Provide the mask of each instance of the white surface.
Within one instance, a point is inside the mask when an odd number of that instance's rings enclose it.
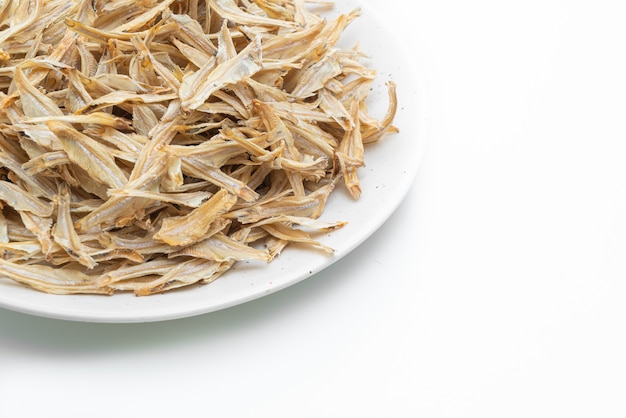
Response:
[[[283,291],[243,305],[207,315],[161,323],[118,325],[71,323],[0,310],[0,416],[93,417],[125,416],[308,417],[617,417],[626,415],[623,395],[626,389],[625,280],[626,224],[626,68],[624,12],[619,1],[582,2],[549,0],[520,2],[443,0],[414,2],[415,12],[407,13],[398,1],[384,10],[411,39],[415,55],[427,78],[432,108],[430,146],[411,193],[390,220],[361,247],[325,271]],[[368,0],[373,5],[392,4],[381,0]]]
[[[401,87],[398,96],[399,106],[394,123],[401,131],[367,148],[366,165],[359,173],[362,189],[362,196],[356,202],[340,184],[329,197],[321,220],[331,223],[342,221],[348,224],[331,234],[314,234],[314,238],[336,250],[332,256],[311,248],[288,248],[271,263],[255,262],[237,264],[210,286],[194,286],[174,292],[139,298],[130,293],[106,297],[99,295],[77,295],[61,296],[42,293],[7,280],[0,280],[0,307],[47,317],[85,321],[122,323],[177,319],[218,310],[273,293],[304,279],[342,258],[370,236],[393,212],[401,202],[414,180],[427,143],[428,105],[421,90],[426,84],[415,66],[415,61],[406,50],[406,42],[398,43],[398,33],[389,20],[379,18],[374,8],[364,7],[363,15],[350,26],[340,41],[340,46],[349,50],[358,42],[363,50],[371,54],[371,59],[362,61],[379,72],[369,95],[368,107],[371,115],[380,119],[385,115],[389,104],[387,82],[391,80]],[[348,13],[361,3],[352,0],[342,2],[329,14],[329,18],[335,18],[341,13]]]

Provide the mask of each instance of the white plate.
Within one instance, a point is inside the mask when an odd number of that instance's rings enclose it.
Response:
[[[269,294],[296,283],[331,265],[367,239],[396,209],[406,194],[416,175],[426,142],[427,109],[421,81],[410,50],[396,34],[392,24],[377,17],[385,2],[381,1],[366,3],[338,0],[332,16],[359,6],[363,15],[349,26],[340,44],[349,48],[358,41],[362,50],[370,55],[370,66],[378,71],[378,76],[368,104],[373,115],[383,117],[388,101],[385,83],[392,78],[398,85],[399,109],[394,123],[402,131],[366,148],[366,166],[359,171],[363,192],[359,201],[353,201],[342,188],[331,195],[322,218],[328,221],[344,220],[349,222],[347,226],[319,239],[336,250],[334,255],[329,257],[313,249],[287,248],[272,264],[260,263],[239,264],[213,283],[205,286],[195,286],[160,295],[137,297],[129,293],[119,293],[112,296],[84,295],[59,296],[41,293],[6,280],[0,280],[0,307],[33,315],[77,321],[117,323],[159,321],[199,315],[243,303]]]

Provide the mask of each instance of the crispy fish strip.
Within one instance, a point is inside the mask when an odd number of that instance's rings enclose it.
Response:
[[[63,187],[58,196],[55,196],[55,202],[57,209],[57,215],[56,222],[54,226],[52,234],[55,242],[61,246],[66,251],[69,256],[88,268],[91,269],[95,267],[96,263],[93,258],[89,255],[87,250],[81,242],[79,237],[74,228],[70,210],[70,195],[67,187]]]
[[[208,3],[220,16],[232,22],[242,25],[253,25],[270,26],[285,27],[289,28],[295,25],[293,22],[269,18],[245,12],[239,8],[234,0],[209,0]]]
[[[112,188],[121,188],[128,180],[126,174],[121,170],[112,157],[109,149],[88,136],[81,133],[66,123],[53,120],[49,120],[46,124],[50,130],[54,133],[61,143],[70,160],[85,170],[100,182],[107,185]]]
[[[200,206],[211,197],[210,193],[201,191],[197,192],[179,193],[161,193],[132,189],[118,189],[116,190],[110,190],[109,193],[112,196],[120,196],[135,197],[186,206],[189,207],[196,208]]]
[[[255,99],[254,104],[254,108],[268,131],[278,139],[284,146],[283,151],[286,158],[296,160],[300,160],[300,151],[295,147],[295,143],[291,132],[287,127],[283,120],[276,114],[271,106]],[[303,182],[303,178],[302,174],[296,171],[287,171],[286,174],[296,197],[300,197],[306,194]]]
[[[189,256],[211,260],[219,262],[228,261],[259,260],[269,262],[270,256],[268,251],[256,249],[233,239],[222,233],[216,233],[210,237],[170,255],[170,257],[185,256]]]
[[[176,251],[180,249],[179,247],[173,247],[156,240],[151,236],[135,238],[122,237],[110,232],[104,232],[99,235],[98,240],[101,245],[105,247],[109,247],[113,249],[121,249],[133,251],[143,256],[147,256],[155,254],[168,254]]]
[[[1,258],[5,260],[15,262],[31,260],[42,256],[42,247],[40,241],[30,240],[31,241],[5,242],[0,242],[0,254],[2,254]]]
[[[302,230],[293,228],[286,223],[276,222],[274,223],[262,224],[260,227],[273,236],[281,240],[300,243],[309,245],[320,248],[323,251],[331,255],[334,251],[333,249],[311,238],[308,233]]]
[[[31,117],[64,116],[58,105],[44,94],[43,94],[30,83],[20,67],[16,67],[14,73],[14,81],[22,103],[22,108],[26,116]]]
[[[165,0],[156,5],[149,8],[145,12],[138,16],[134,18],[130,21],[122,25],[116,27],[116,32],[133,32],[145,25],[152,20],[158,15],[167,9],[175,0]]]
[[[315,219],[321,216],[327,199],[334,188],[334,184],[330,183],[303,197],[290,196],[282,197],[266,202],[259,202],[253,205],[234,210],[225,215],[228,217],[232,217],[245,224],[257,222],[264,219],[280,215],[301,216],[310,217]]]
[[[42,253],[46,260],[50,260],[55,246],[51,236],[51,230],[53,221],[51,217],[43,217],[27,211],[23,211],[19,213],[23,225],[36,237],[40,244]]]
[[[165,291],[166,290],[182,286],[186,286],[201,281],[207,281],[223,272],[223,264],[209,260],[197,259],[192,259],[182,263],[178,263],[161,277],[136,288],[135,293],[138,296],[145,296]]]
[[[369,128],[362,134],[364,143],[371,143],[376,142],[381,139],[385,135],[398,132],[398,129],[392,125],[397,109],[398,99],[397,101],[396,85],[392,80],[388,83],[389,107],[385,115],[381,121],[379,127]]]
[[[33,24],[38,19],[42,12],[45,1],[43,0],[34,0],[34,7],[31,13],[26,16],[22,16],[27,14],[31,2],[23,1],[18,3],[18,9],[12,19],[10,27],[0,32],[0,43],[4,42],[11,37],[23,31]],[[11,3],[9,0],[4,3]]]
[[[211,222],[218,216],[229,210],[236,202],[236,198],[225,190],[222,189],[200,206],[192,211],[188,215],[165,218],[160,230],[154,236],[155,239],[166,243],[173,246],[180,246],[189,245],[194,243],[205,237],[211,226]]]
[[[321,59],[302,71],[297,84],[291,92],[292,96],[306,98],[315,95],[318,90],[322,89],[327,82],[342,73],[343,69],[339,61],[339,58],[334,49]]]
[[[52,120],[61,122],[65,122],[75,124],[94,124],[103,127],[110,127],[119,130],[123,130],[127,131],[131,129],[129,121],[123,118],[114,116],[108,113],[102,112],[95,112],[87,114],[78,114],[55,116],[51,116],[28,118],[24,118],[24,123],[30,123],[34,124],[45,123]]]
[[[199,50],[208,56],[213,56],[217,50],[215,46],[207,36],[199,22],[191,18],[187,15],[174,14],[169,18],[178,24],[179,32],[177,32],[177,36],[188,45]]]
[[[248,77],[252,76],[262,68],[261,61],[261,47],[260,38],[252,42],[235,57],[220,64],[213,68],[211,62],[207,62],[207,66],[209,70],[202,68],[196,72],[185,77],[179,91],[179,95],[181,99],[181,106],[184,111],[188,111],[196,109],[201,105],[210,97],[212,93],[230,84],[235,84]]]
[[[87,106],[78,110],[77,113],[80,114],[97,110],[111,106],[118,106],[124,104],[133,104],[137,103],[144,104],[150,104],[168,102],[179,97],[174,93],[167,93],[163,94],[157,93],[147,93],[143,94],[130,91],[115,91],[91,101]]]
[[[248,202],[254,202],[260,195],[253,190],[246,184],[226,174],[219,169],[209,164],[205,161],[199,158],[183,158],[183,172],[194,177],[206,180],[211,183],[215,184],[234,195],[239,197]]]
[[[357,174],[357,170],[364,165],[364,150],[358,115],[358,104],[355,101],[351,110],[352,118],[355,122],[354,127],[346,132],[340,144],[336,155],[339,162],[346,185],[350,193],[354,199],[358,199],[361,193],[360,183]]]
[[[181,261],[164,258],[152,260],[140,264],[127,266],[119,268],[116,270],[108,272],[103,275],[101,280],[103,285],[109,286],[113,286],[117,283],[150,275],[164,275],[174,267],[180,263]]]
[[[50,180],[32,175],[17,161],[8,154],[4,152],[0,152],[0,164],[15,174],[31,193],[37,197],[44,197],[49,200],[51,200],[55,193],[54,186]]]
[[[48,293],[61,294],[91,293],[102,294],[112,294],[113,290],[106,286],[101,286],[96,278],[89,276],[78,270],[72,269],[61,269],[52,267],[45,265],[31,265],[19,264],[0,259],[0,277],[5,277],[30,286],[34,288]]]
[[[0,200],[4,201],[9,206],[13,207],[15,210],[29,212],[42,217],[47,217],[51,216],[53,209],[52,205],[50,203],[46,203],[17,185],[0,179]]]
[[[80,232],[85,232],[95,230],[111,229],[123,226],[142,216],[142,211],[154,203],[152,200],[140,198],[119,196],[113,196],[96,209],[86,215],[75,223],[75,228]],[[128,182],[124,187],[131,187],[141,190],[149,190],[157,186],[166,167],[166,158],[162,156],[159,158],[155,158],[154,163],[146,172]]]

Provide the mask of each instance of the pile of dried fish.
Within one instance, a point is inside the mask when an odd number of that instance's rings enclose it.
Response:
[[[329,195],[341,181],[356,200],[360,194],[357,168],[364,166],[364,145],[397,130],[392,124],[396,109],[395,86],[389,82],[389,109],[380,121],[369,115],[365,103],[376,73],[361,63],[364,54],[357,48],[341,48],[336,44],[345,28],[360,14],[358,10],[328,20],[311,10],[332,6],[319,1],[293,0],[7,0],[0,3],[0,276],[48,293],[111,293],[128,290],[144,296],[196,283],[211,283],[239,260],[271,260],[289,243],[296,242],[333,252],[311,235],[312,231],[337,229],[342,223],[323,223],[319,219]]]

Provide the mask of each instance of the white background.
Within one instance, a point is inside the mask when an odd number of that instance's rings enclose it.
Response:
[[[622,417],[626,415],[626,262],[626,17],[620,1],[531,0],[523,1],[455,0],[415,1],[410,12],[406,2],[369,0],[404,36],[423,73],[430,106],[429,145],[415,183],[399,210],[363,245],[330,268],[286,290],[234,308],[192,318],[149,324],[87,324],[45,319],[0,309],[0,417],[77,417],[144,416],[167,417]]]

